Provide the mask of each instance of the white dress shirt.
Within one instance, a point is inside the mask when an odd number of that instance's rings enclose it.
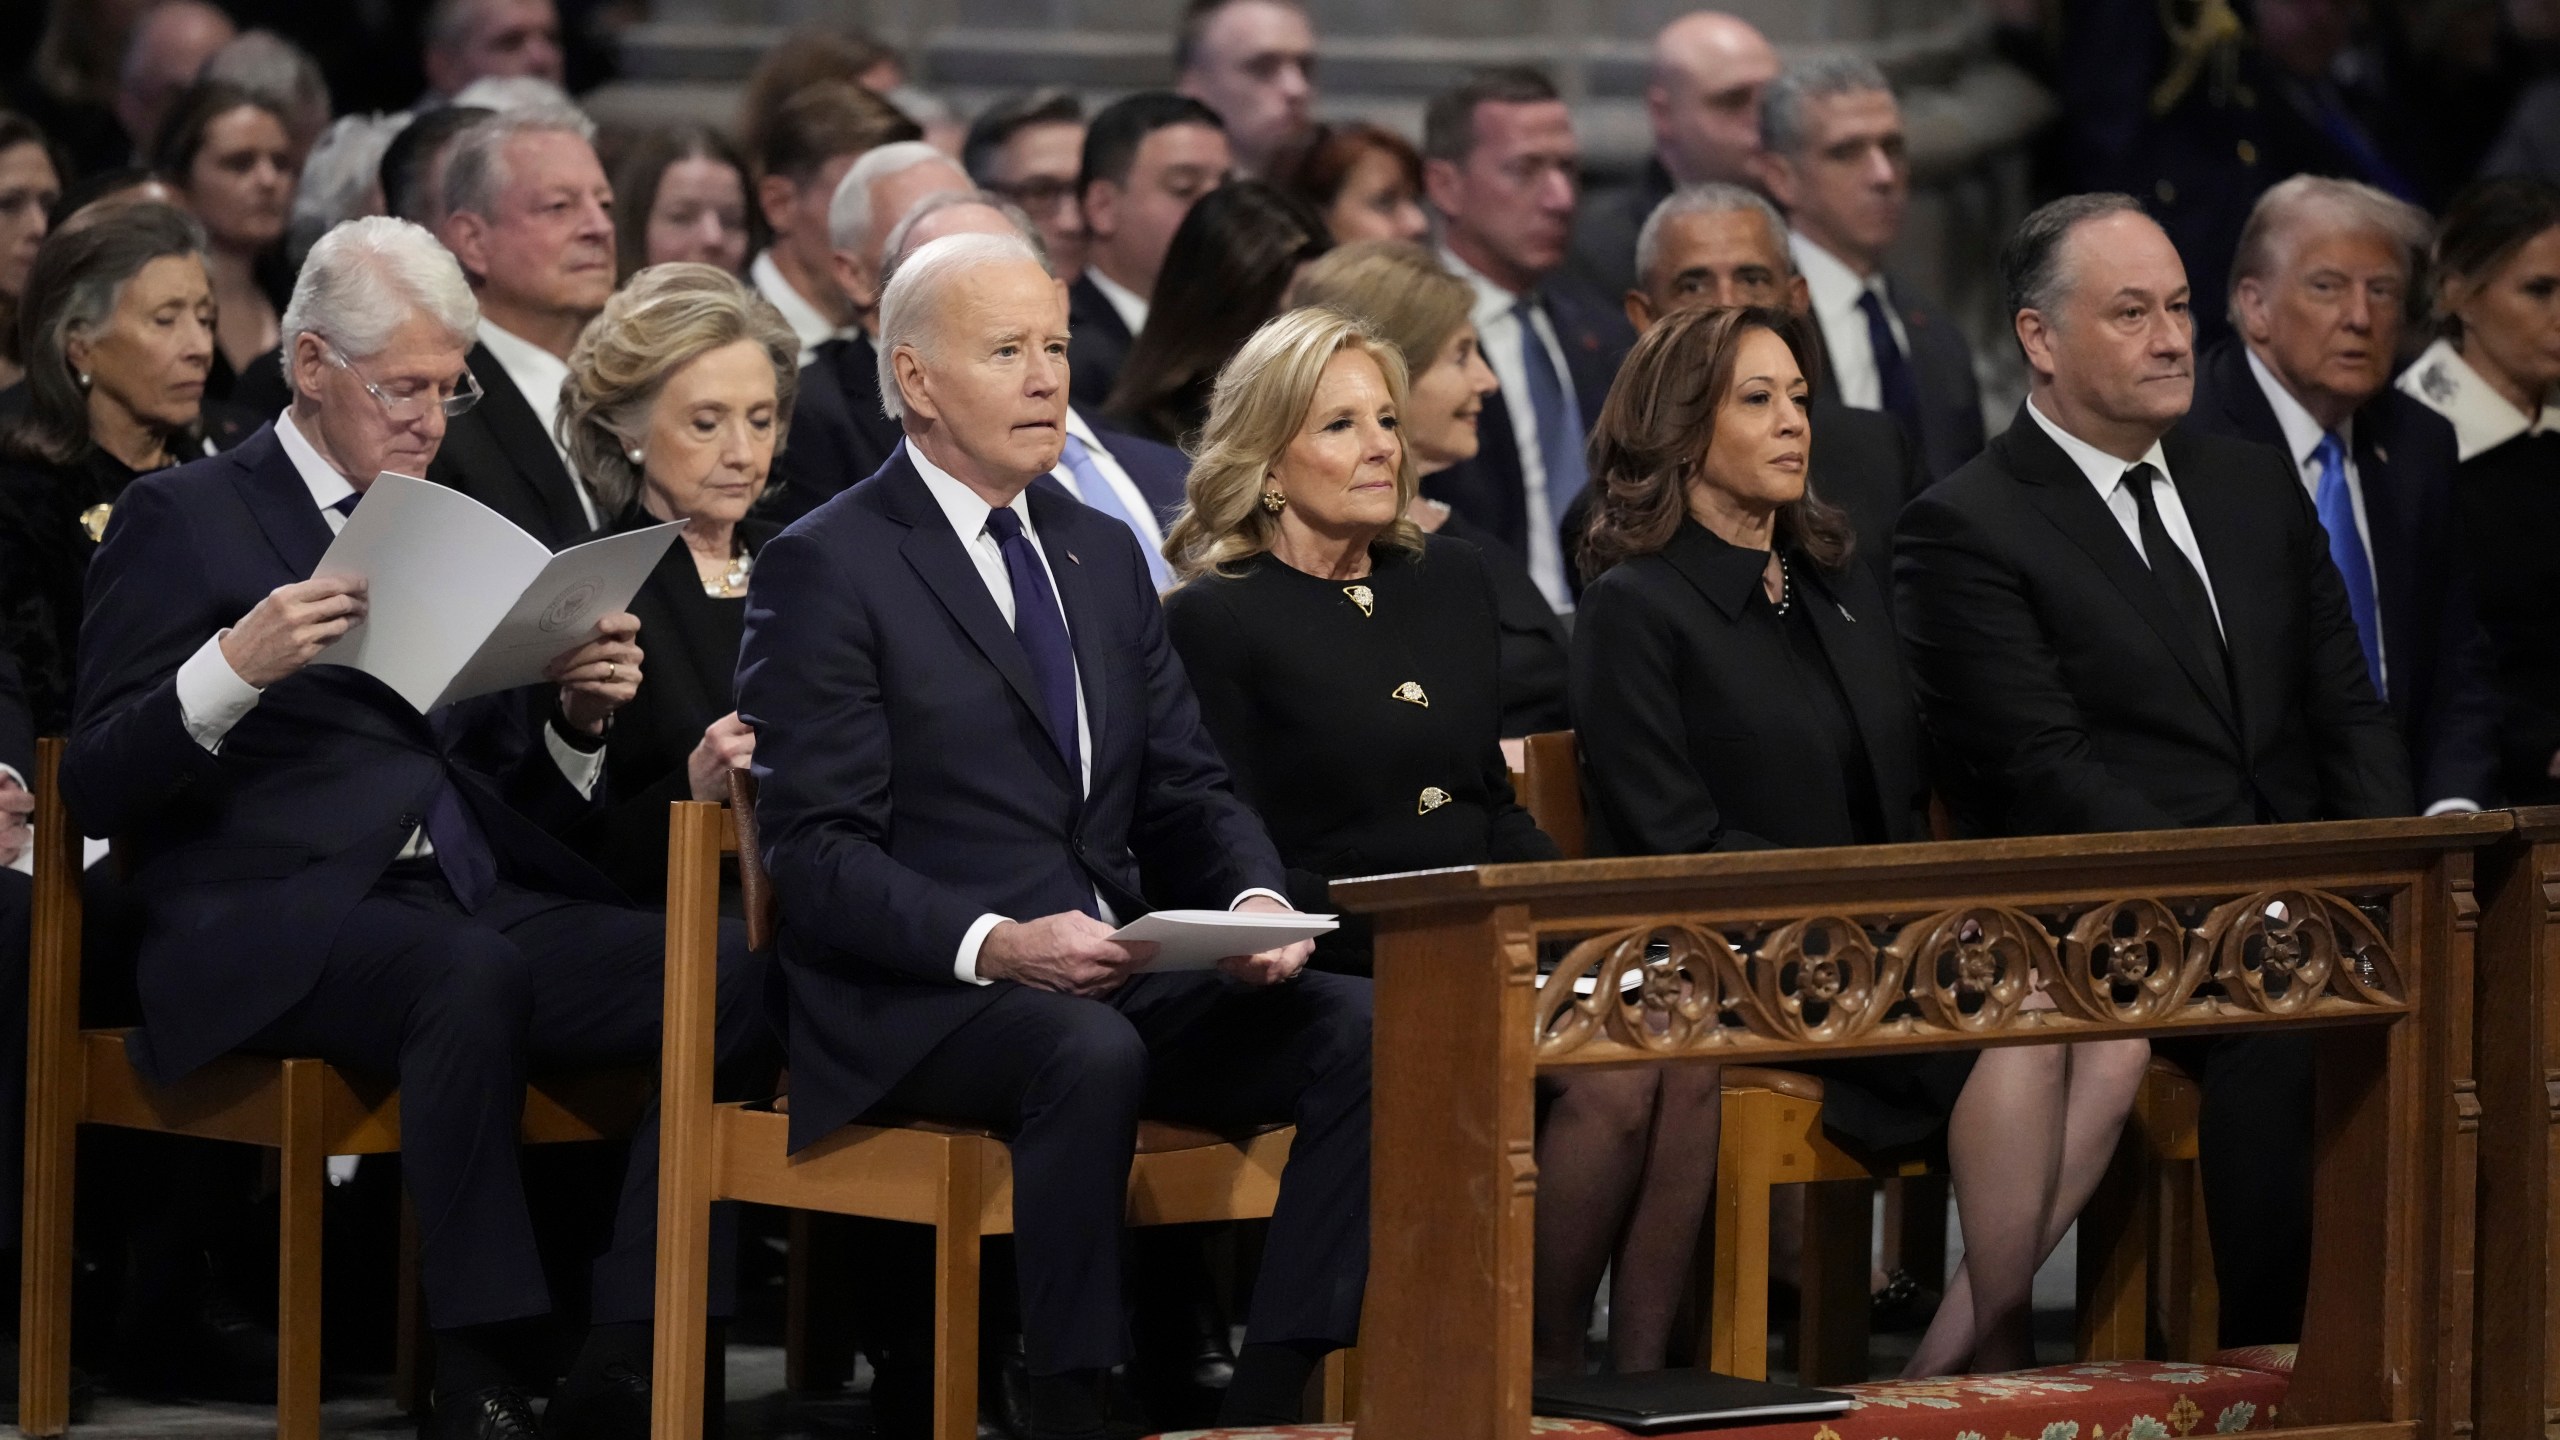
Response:
[[[2449,340],[2438,339],[2400,377],[2396,387],[2448,418],[2456,433],[2459,460],[2464,461],[2517,437],[2560,429],[2560,406],[2547,397],[2538,413],[2527,417],[2468,365]]]
[[[994,507],[921,453],[911,440],[901,444],[930,493],[951,524],[1008,627],[1017,624],[1012,585],[999,542],[987,524]],[[1009,918],[991,912],[979,917],[963,935],[954,960],[954,975],[970,985],[994,983],[978,974],[978,957],[988,934]],[[1078,666],[1075,673],[1076,720],[1081,788],[1089,792],[1093,750],[1087,707]],[[1024,534],[1047,575],[1053,595],[1058,593],[1055,572],[1041,544],[1026,497],[1018,493],[1007,507],[1019,517]],[[1287,906],[1287,897],[1257,887],[1238,895],[1230,907],[1256,895],[1265,895]],[[1118,922],[1107,900],[1097,890],[1095,898],[1100,919],[1116,926]]]
[[[849,331],[838,326],[798,291],[777,265],[770,249],[757,256],[750,268],[750,281],[756,291],[775,306],[800,341],[798,363],[804,367],[814,359],[817,346],[829,340],[843,337]]]
[[[1910,350],[1908,334],[1881,273],[1861,277],[1848,264],[1796,231],[1788,238],[1797,269],[1806,280],[1812,309],[1824,342],[1826,372],[1841,403],[1858,409],[1882,409],[1881,383],[1869,327],[1860,305],[1863,294],[1876,294],[1894,342],[1907,358]]]
[[[567,363],[547,350],[504,329],[484,318],[478,327],[478,337],[533,412],[570,479],[590,532],[601,527],[601,515],[585,484],[578,477],[557,429],[562,387],[569,377]]]
[[[1151,311],[1150,299],[1115,281],[1098,267],[1088,264],[1083,272],[1119,316],[1133,338],[1143,331]]]
[[[1135,528],[1139,541],[1151,551],[1160,552],[1165,538],[1154,507],[1076,407],[1068,407],[1066,430],[1084,445],[1099,474],[1111,488]],[[1087,504],[1092,503],[1063,457],[1051,474],[1069,493]]]
[[[1562,346],[1542,305],[1531,309],[1532,322],[1526,335],[1515,309],[1523,297],[1497,284],[1443,246],[1440,254],[1443,264],[1472,287],[1476,297],[1472,319],[1478,333],[1480,351],[1497,378],[1505,403],[1520,465],[1525,504],[1527,560],[1530,575],[1553,609],[1564,615],[1574,608],[1559,535],[1560,517],[1552,514],[1534,404],[1530,403],[1523,346],[1529,338],[1544,346],[1563,390],[1563,403],[1579,424],[1580,408]]]
[[[219,642],[231,629],[227,626],[208,639],[178,670],[175,685],[182,723],[192,738],[209,752],[219,753],[224,737],[260,702],[263,692],[240,677],[223,654]],[[296,425],[289,409],[276,421],[275,430],[283,448],[333,534],[342,529],[348,518],[335,507],[356,491],[350,482],[320,455]],[[564,778],[583,795],[592,796],[603,769],[603,751],[583,752],[568,744],[550,724],[543,727],[546,748]],[[414,832],[398,856],[403,859],[428,857],[434,853],[422,826]]]
[[[2162,447],[2156,440],[2138,462],[2126,462],[2068,433],[2043,414],[2031,398],[2025,409],[2085,475],[2144,562],[2151,563],[2139,533],[2139,508],[2123,477],[2137,463],[2148,463],[2173,483],[2152,486],[2163,530],[2188,561],[2206,591],[2219,629],[2223,628],[2210,574],[2169,470]]]

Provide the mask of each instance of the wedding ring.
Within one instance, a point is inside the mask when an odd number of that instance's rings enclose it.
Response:
[[[608,660],[605,678],[609,684],[613,682],[618,678],[618,667],[616,663]]]

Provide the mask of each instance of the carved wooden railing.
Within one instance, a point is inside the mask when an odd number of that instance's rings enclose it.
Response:
[[[2470,1434],[2477,1100],[2471,1069],[2472,851],[2510,831],[2507,815],[1487,867],[1337,882],[1335,899],[1378,923],[1372,1272],[1363,1335],[1362,1435],[1380,1440],[1521,1440],[1528,1434],[1534,1075],[1539,1069],[1673,1060],[1759,1064],[1922,1049],[2271,1030],[2299,1031],[2317,1044],[2319,1087],[2311,1313],[2286,1419],[2336,1438]]]

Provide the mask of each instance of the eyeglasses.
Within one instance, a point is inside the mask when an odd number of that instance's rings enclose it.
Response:
[[[1075,182],[1070,178],[1032,177],[1014,183],[988,186],[990,190],[1012,201],[1030,214],[1041,215],[1056,210],[1075,199]]]
[[[429,388],[401,395],[391,394],[370,380],[337,350],[335,343],[321,338],[331,362],[355,377],[363,387],[382,407],[387,417],[396,423],[411,423],[423,417],[431,404],[447,418],[459,416],[472,408],[482,398],[483,390],[466,366],[451,395],[439,395]]]

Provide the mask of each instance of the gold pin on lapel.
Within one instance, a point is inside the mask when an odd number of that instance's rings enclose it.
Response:
[[[1427,695],[1418,683],[1408,680],[1397,686],[1392,693],[1391,698],[1425,708],[1430,707]]]
[[[111,503],[99,503],[88,507],[81,512],[78,523],[93,543],[100,543],[111,516],[113,507]]]
[[[1343,587],[1343,592],[1350,601],[1356,605],[1364,617],[1374,616],[1374,591],[1366,584],[1353,584]]]
[[[1429,786],[1421,791],[1418,799],[1417,814],[1427,814],[1451,802],[1452,797],[1448,793],[1436,786]]]

